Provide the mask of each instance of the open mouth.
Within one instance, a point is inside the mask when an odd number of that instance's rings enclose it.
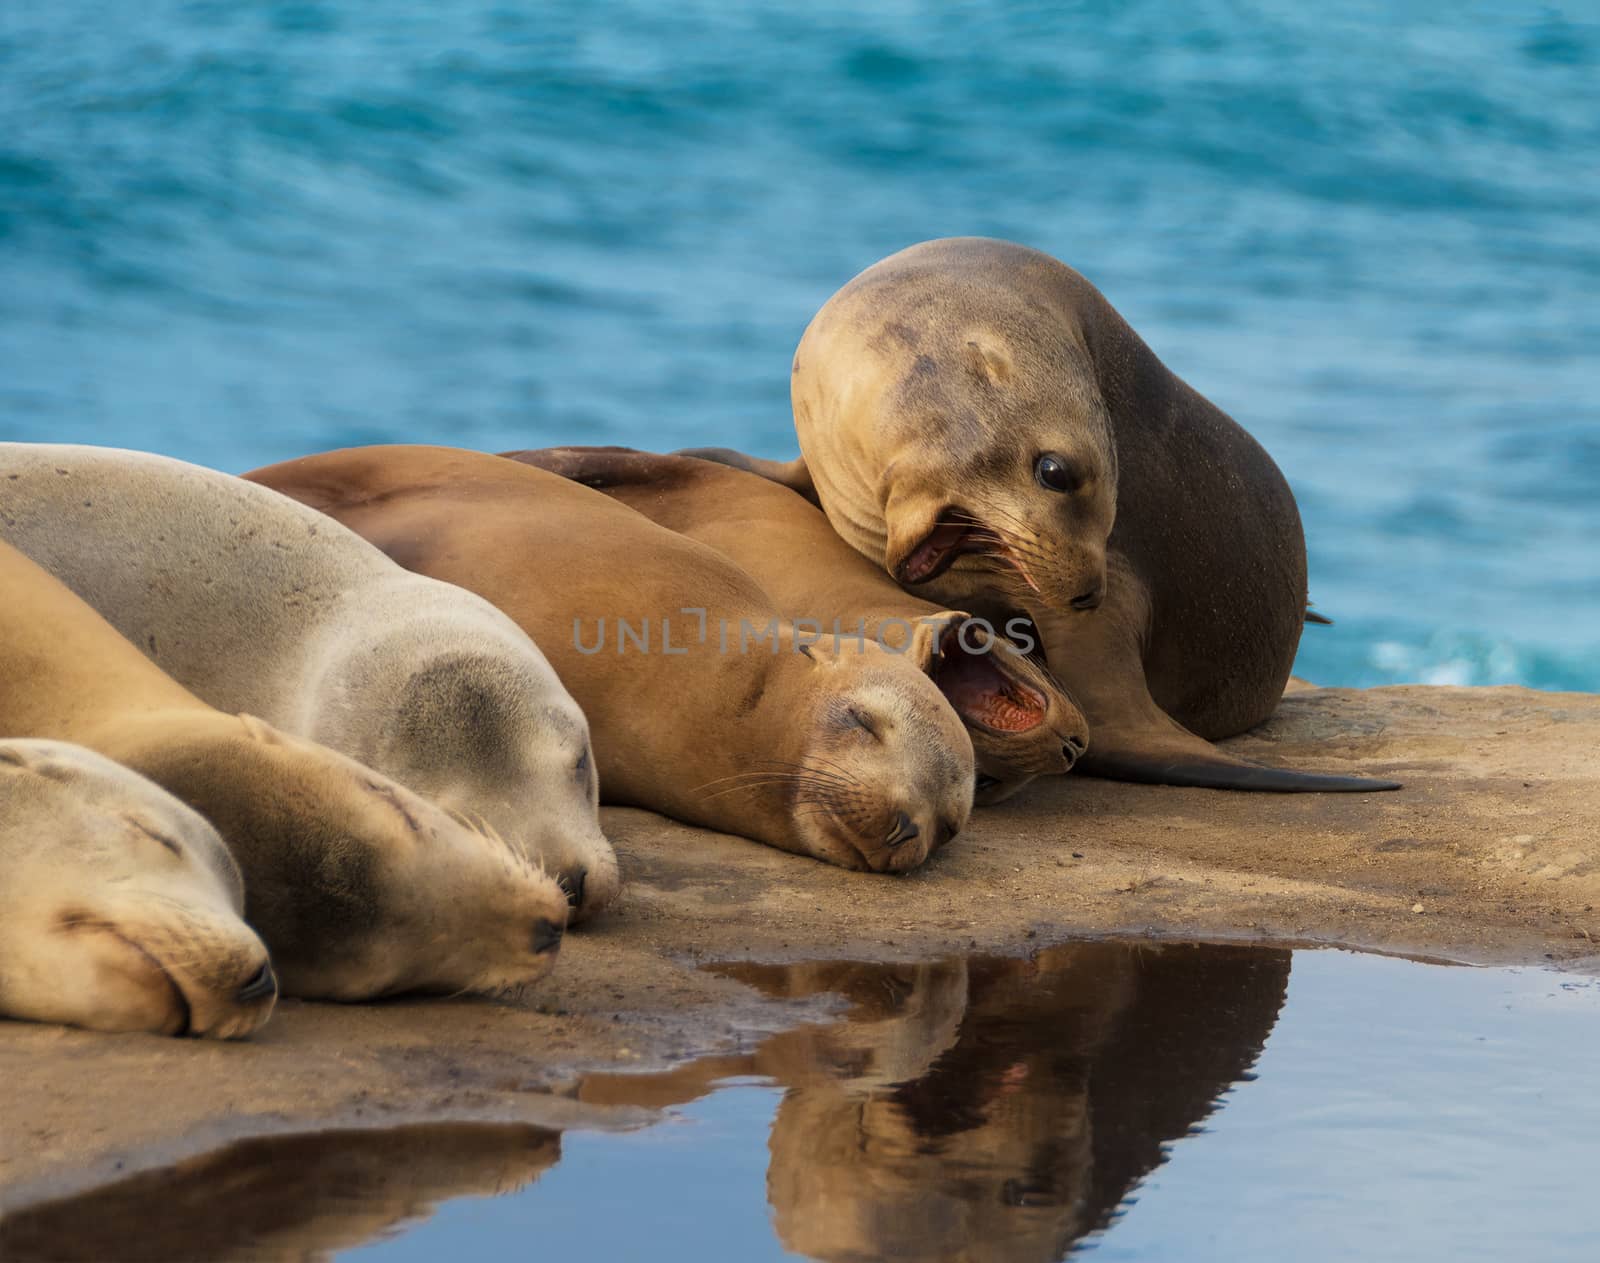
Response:
[[[978,643],[975,652],[963,645],[960,631],[965,624],[953,624],[942,636],[933,679],[966,724],[999,734],[1016,734],[1030,731],[1046,721],[1049,700],[1039,691],[1006,675],[994,660],[998,651],[986,636]]]
[[[950,507],[941,513],[934,526],[895,569],[896,581],[908,586],[925,583],[944,573],[962,555],[981,554],[995,559],[1016,572],[1031,590],[1038,592],[1038,586],[1000,534],[963,510]]]

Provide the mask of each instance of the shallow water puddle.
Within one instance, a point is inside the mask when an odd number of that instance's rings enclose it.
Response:
[[[653,1075],[590,1075],[578,1089],[582,1100],[668,1108],[668,1121],[634,1133],[553,1132],[525,1126],[436,1126],[261,1139],[11,1216],[0,1227],[0,1257],[65,1259],[158,1258],[368,1257],[406,1261],[446,1258],[763,1259],[794,1253],[833,1260],[1055,1260],[1078,1248],[1117,1260],[1592,1258],[1600,1256],[1600,1202],[1589,1190],[1600,1146],[1600,1113],[1590,1075],[1600,1031],[1600,985],[1543,971],[1453,969],[1336,952],[1081,943],[1045,950],[1030,960],[967,958],[917,965],[720,966],[773,997],[843,996],[840,1015],[768,1038],[752,1053],[708,1058]]]

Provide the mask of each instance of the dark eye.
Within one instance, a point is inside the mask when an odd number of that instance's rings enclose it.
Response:
[[[590,762],[590,751],[586,748],[579,757],[575,766],[575,773],[581,779],[586,777]]]
[[[1079,473],[1067,459],[1057,454],[1045,453],[1037,459],[1035,467],[1035,476],[1040,485],[1048,490],[1060,493],[1068,493],[1076,490],[1083,480]]]

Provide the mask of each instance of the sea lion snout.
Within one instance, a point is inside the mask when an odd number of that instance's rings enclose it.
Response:
[[[276,973],[264,951],[236,953],[230,962],[231,968],[199,972],[181,968],[167,967],[173,985],[183,993],[188,1012],[186,1035],[228,1039],[244,1036],[266,1021],[275,1007],[279,992]]]
[[[532,940],[532,948],[535,955],[543,955],[556,952],[559,948],[564,936],[565,928],[563,924],[547,918],[540,918],[535,922]]]

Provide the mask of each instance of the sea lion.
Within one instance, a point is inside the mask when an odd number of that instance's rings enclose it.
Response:
[[[899,872],[915,866],[965,824],[971,807],[974,770],[971,744],[958,718],[931,681],[874,644],[807,643],[752,579],[718,552],[653,524],[623,504],[553,474],[496,456],[436,447],[357,448],[288,462],[246,475],[335,517],[406,566],[477,592],[500,607],[541,643],[590,718],[603,797],[852,868]]]
[[[278,989],[266,948],[241,918],[244,891],[238,868],[215,830],[198,814],[147,779],[81,746],[49,740],[0,740],[0,1015],[115,1032],[132,1031],[225,1038],[243,1037],[267,1021]]]
[[[791,394],[802,459],[784,465],[714,449],[689,452],[754,469],[816,499],[841,537],[903,584],[936,601],[990,616],[1021,608],[1038,621],[1050,667],[1085,710],[1094,740],[1081,769],[1090,774],[1157,783],[1275,791],[1365,791],[1399,788],[1391,782],[1258,767],[1208,744],[1254,727],[1273,713],[1290,672],[1307,610],[1304,535],[1291,490],[1270,457],[1239,425],[1169,371],[1088,281],[1050,256],[1006,241],[956,237],[916,245],[869,267],[828,300],[805,331],[793,361]]]
[[[353,758],[446,808],[479,817],[567,886],[576,920],[607,905],[621,886],[615,854],[599,827],[586,720],[538,648],[502,613],[469,592],[405,571],[363,540],[299,504],[235,477],[158,455],[84,446],[0,444],[0,535],[65,582],[168,674],[209,704],[231,713],[245,712]]]
[[[766,479],[716,463],[618,448],[554,448],[503,453],[604,492],[667,528],[715,548],[749,573],[791,620],[804,619],[903,648],[938,685],[969,729],[978,769],[976,802],[993,803],[1009,796],[1034,776],[1067,772],[1083,752],[1090,737],[1082,713],[1053,679],[1020,648],[983,622],[908,594],[879,569],[844,543],[817,508]],[[912,629],[923,626],[938,634],[911,638]]]
[[[272,728],[254,716],[225,714],[206,705],[163,673],[63,584],[11,546],[0,546],[0,738],[28,735],[79,743],[145,776],[199,812],[218,830],[245,877],[245,918],[266,943],[285,994],[355,1001],[408,990],[497,992],[533,982],[549,972],[568,912],[564,891],[490,831],[477,831],[404,787],[333,751]]]

